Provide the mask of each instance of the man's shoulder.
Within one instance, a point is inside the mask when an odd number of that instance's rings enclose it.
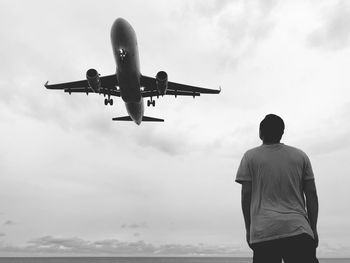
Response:
[[[274,148],[274,150],[288,152],[289,155],[297,156],[308,159],[306,158],[308,158],[307,154],[302,150],[296,147],[288,145],[282,143],[278,145],[278,148]],[[257,156],[265,155],[267,151],[268,153],[272,149],[263,145],[261,145],[247,150],[244,155],[246,159],[247,158],[249,159],[253,158]]]
[[[255,147],[247,150],[244,155],[248,158],[260,153],[262,149],[262,145]]]
[[[284,144],[283,147],[284,145],[284,149],[295,154],[301,155],[302,156],[307,157],[307,154],[302,150],[296,147]]]
[[[299,148],[281,143],[281,144],[278,145],[278,150],[282,150],[290,153],[290,154],[302,156],[304,157],[308,157],[306,153],[302,150]],[[262,145],[261,145],[253,148],[249,149],[245,152],[244,156],[248,158],[251,157],[258,155],[263,154],[267,151],[272,150]]]

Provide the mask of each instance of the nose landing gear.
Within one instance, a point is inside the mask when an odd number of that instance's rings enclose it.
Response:
[[[155,106],[155,99],[154,101],[151,97],[151,99],[147,101],[147,106],[149,107],[151,104],[154,108]]]
[[[119,48],[118,54],[119,52],[119,57],[121,61],[121,62],[125,63],[126,61],[127,55],[127,51],[125,49],[121,48],[120,50]]]

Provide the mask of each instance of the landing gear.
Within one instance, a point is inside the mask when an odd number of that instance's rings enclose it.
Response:
[[[154,108],[155,106],[155,100],[151,100],[153,99],[147,101],[147,103],[148,108],[151,104]]]
[[[107,106],[109,103],[112,107],[113,103],[113,99],[107,99],[107,97],[104,101],[104,104]]]
[[[126,62],[127,55],[127,51],[125,49],[121,48],[118,52],[119,52],[119,57],[121,62]]]

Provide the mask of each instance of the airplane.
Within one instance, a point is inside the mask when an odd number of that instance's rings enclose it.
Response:
[[[123,18],[117,18],[113,24],[111,30],[111,40],[116,66],[116,74],[101,76],[96,69],[90,68],[86,73],[86,79],[77,81],[54,84],[45,83],[46,89],[62,90],[70,94],[73,93],[88,93],[103,94],[105,98],[104,105],[113,105],[113,100],[111,96],[121,97],[125,104],[129,116],[120,117],[116,117],[111,120],[116,121],[133,121],[139,126],[142,121],[153,122],[162,122],[165,120],[152,117],[144,116],[144,105],[143,98],[150,98],[147,101],[147,106],[155,106],[155,99],[165,95],[180,96],[191,96],[196,97],[203,93],[212,94],[218,94],[222,90],[209,89],[187,85],[177,83],[168,81],[168,74],[164,71],[160,71],[156,74],[155,78],[146,76],[141,74],[137,41],[135,32],[131,25]]]

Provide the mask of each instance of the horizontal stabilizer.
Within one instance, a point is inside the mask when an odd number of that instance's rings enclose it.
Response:
[[[130,116],[125,116],[121,117],[117,117],[111,119],[114,121],[133,121]]]
[[[164,119],[162,119],[151,117],[143,116],[142,121],[147,122],[164,122]]]
[[[145,122],[164,122],[164,119],[155,118],[153,117],[143,116],[142,121]],[[111,119],[114,121],[133,121],[130,116],[125,116],[121,117],[117,117]]]

